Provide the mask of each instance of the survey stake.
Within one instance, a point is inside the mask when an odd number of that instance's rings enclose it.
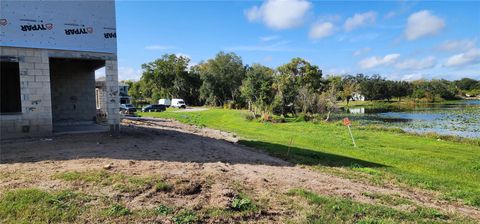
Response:
[[[351,124],[350,120],[347,117],[343,119],[343,124],[348,127],[349,132],[354,146],[355,148],[357,147],[352,133],[351,130],[350,126]]]

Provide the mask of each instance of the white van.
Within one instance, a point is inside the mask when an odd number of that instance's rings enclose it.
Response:
[[[159,101],[158,99],[158,104],[161,105],[165,105],[166,107],[170,107],[171,105],[171,100],[169,99],[160,99]]]
[[[172,99],[171,103],[171,107],[181,108],[185,109],[186,107],[186,105],[183,99]]]

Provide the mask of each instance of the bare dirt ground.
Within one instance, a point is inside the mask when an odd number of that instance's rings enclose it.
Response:
[[[150,208],[161,202],[179,207],[184,207],[196,210],[212,207],[227,207],[240,188],[256,200],[265,202],[260,215],[244,221],[282,222],[285,217],[292,217],[294,212],[284,201],[275,199],[283,196],[288,190],[298,188],[306,189],[319,194],[349,198],[359,202],[376,204],[381,202],[365,193],[392,195],[411,201],[415,204],[436,209],[443,212],[460,214],[480,221],[480,211],[458,203],[439,200],[435,193],[419,190],[406,190],[402,188],[377,186],[338,177],[300,167],[242,145],[236,144],[237,138],[234,134],[206,128],[198,128],[174,121],[162,119],[140,120],[124,120],[121,135],[111,137],[108,133],[81,134],[56,136],[50,139],[32,139],[10,140],[1,142],[0,161],[0,196],[4,190],[29,187],[34,187],[46,190],[73,189],[110,197],[124,204],[132,210]],[[155,176],[173,184],[174,189],[179,185],[185,185],[187,190],[182,190],[165,193],[148,190],[132,193],[120,193],[112,188],[103,188],[99,189],[95,186],[68,182],[54,178],[55,174],[71,171],[103,170],[108,164],[108,172],[122,173],[128,176]],[[410,205],[390,205],[399,210],[411,210]]]

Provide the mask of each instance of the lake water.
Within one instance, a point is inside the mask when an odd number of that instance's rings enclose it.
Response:
[[[480,100],[467,100],[446,104],[432,104],[409,106],[392,106],[379,108],[371,107],[353,107],[346,110],[353,118],[365,124],[380,124],[399,127],[406,131],[420,133],[435,132],[442,135],[452,135],[469,138],[480,138]]]

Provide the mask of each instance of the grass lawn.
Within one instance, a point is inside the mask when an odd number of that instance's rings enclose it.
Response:
[[[473,144],[454,142],[390,131],[377,130],[352,126],[352,130],[359,148],[353,147],[346,127],[339,123],[321,123],[317,124],[310,122],[264,123],[245,119],[245,111],[236,110],[211,109],[206,111],[185,113],[173,113],[169,112],[155,113],[138,113],[142,116],[153,117],[173,118],[186,123],[218,129],[235,133],[242,139],[241,143],[247,145],[262,149],[273,155],[295,163],[349,177],[366,179],[378,184],[393,182],[399,184],[424,188],[441,192],[443,198],[453,200],[460,199],[467,204],[480,207],[480,146]]]
[[[360,203],[349,199],[334,197],[327,197],[313,193],[303,189],[293,189],[288,192],[289,197],[290,196],[295,198],[289,203],[293,205],[293,209],[303,211],[307,220],[298,221],[304,223],[391,223],[427,223],[431,224],[436,223],[475,223],[467,219],[456,217],[451,217],[432,209],[421,207],[416,207],[408,211],[399,211],[389,207],[381,205],[375,205]],[[301,204],[299,205],[295,203],[307,200],[307,205]],[[290,223],[297,223],[296,219]]]

